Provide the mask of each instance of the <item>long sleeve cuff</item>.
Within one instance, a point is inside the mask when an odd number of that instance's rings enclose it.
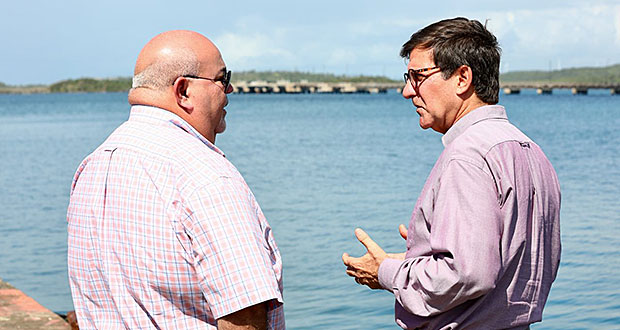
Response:
[[[402,264],[403,260],[394,259],[390,259],[386,259],[380,264],[378,272],[378,279],[380,284],[383,288],[392,292],[393,290],[393,281],[396,274]]]

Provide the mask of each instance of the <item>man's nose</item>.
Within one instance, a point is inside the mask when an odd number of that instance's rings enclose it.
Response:
[[[232,93],[234,91],[234,87],[233,87],[232,83],[229,83],[229,84],[226,89],[225,92],[227,94]]]
[[[416,95],[415,90],[410,82],[408,81],[403,88],[402,93],[403,97],[407,99],[409,99],[415,96]]]

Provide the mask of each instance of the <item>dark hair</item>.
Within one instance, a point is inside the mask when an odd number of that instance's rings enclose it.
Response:
[[[400,57],[409,58],[410,52],[414,49],[432,49],[435,65],[440,66],[444,80],[448,78],[462,65],[467,65],[472,69],[474,90],[477,96],[484,102],[488,104],[497,104],[499,96],[499,67],[501,50],[495,36],[490,32],[478,21],[460,17],[444,20],[434,23],[414,33],[411,37],[401,48]]]

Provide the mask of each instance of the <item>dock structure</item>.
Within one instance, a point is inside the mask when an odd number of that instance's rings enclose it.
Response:
[[[369,94],[385,93],[389,90],[396,90],[399,94],[403,90],[404,84],[400,82],[374,83],[370,82],[363,83],[343,82],[334,83],[328,82],[310,82],[306,81],[294,82],[283,80],[274,82],[264,81],[237,81],[233,83],[234,89],[234,93],[245,94],[270,94],[274,93],[278,94],[283,93],[287,94],[320,93],[354,94],[358,93]],[[500,87],[506,95],[515,94],[520,94],[521,90],[526,89],[533,89],[540,95],[547,95],[552,94],[554,89],[566,89],[571,90],[574,95],[586,95],[590,89],[609,89],[611,95],[620,95],[620,82],[615,83],[599,84],[550,83],[500,83]]]
[[[503,90],[504,94],[508,95],[515,94],[520,94],[521,89],[519,88],[503,87]]]
[[[500,83],[501,87],[506,95],[515,94],[519,94],[522,89],[534,89],[540,95],[545,95],[552,94],[553,90],[560,89],[566,89],[571,90],[572,95],[586,95],[590,89],[608,89],[611,95],[615,95],[620,94],[620,82],[595,84],[559,83],[550,82],[548,83],[535,83],[522,82],[518,83]]]
[[[282,81],[273,82],[261,81],[238,81],[233,84],[235,93],[248,93],[253,94],[276,93],[298,94],[305,93],[327,93],[350,94],[359,93],[368,94],[385,93],[390,89],[397,89],[402,88],[403,83],[362,83],[340,82],[336,83],[322,82],[312,82],[302,81],[298,82]]]
[[[44,307],[28,296],[8,283],[0,279],[0,330],[27,329],[33,329],[68,330],[72,329],[68,322],[48,309]]]
[[[552,89],[550,88],[538,88],[537,90],[537,94],[541,95],[544,94],[552,94]]]

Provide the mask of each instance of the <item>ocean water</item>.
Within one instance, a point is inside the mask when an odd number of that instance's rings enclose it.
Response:
[[[394,92],[376,95],[231,95],[227,118],[228,130],[217,138],[216,143],[241,172],[254,192],[273,229],[284,260],[285,312],[289,329],[398,329],[393,320],[393,297],[388,292],[368,290],[347,277],[340,258],[343,251],[359,257],[365,251],[352,234],[355,227],[362,227],[388,252],[403,252],[404,244],[396,228],[401,223],[407,224],[413,207],[425,180],[442,149],[440,134],[418,128],[418,116],[410,103]],[[618,167],[620,135],[620,98],[602,90],[576,96],[562,91],[549,95],[536,95],[530,90],[518,95],[502,95],[499,102],[507,108],[510,119],[543,148],[558,173],[562,189],[561,225],[563,249],[561,266],[546,307],[542,323],[534,324],[533,329],[620,329],[620,213],[620,171]],[[105,94],[0,95],[0,276],[55,312],[73,310],[66,272],[66,210],[72,176],[82,159],[103,141],[128,115],[129,107],[124,93]]]

